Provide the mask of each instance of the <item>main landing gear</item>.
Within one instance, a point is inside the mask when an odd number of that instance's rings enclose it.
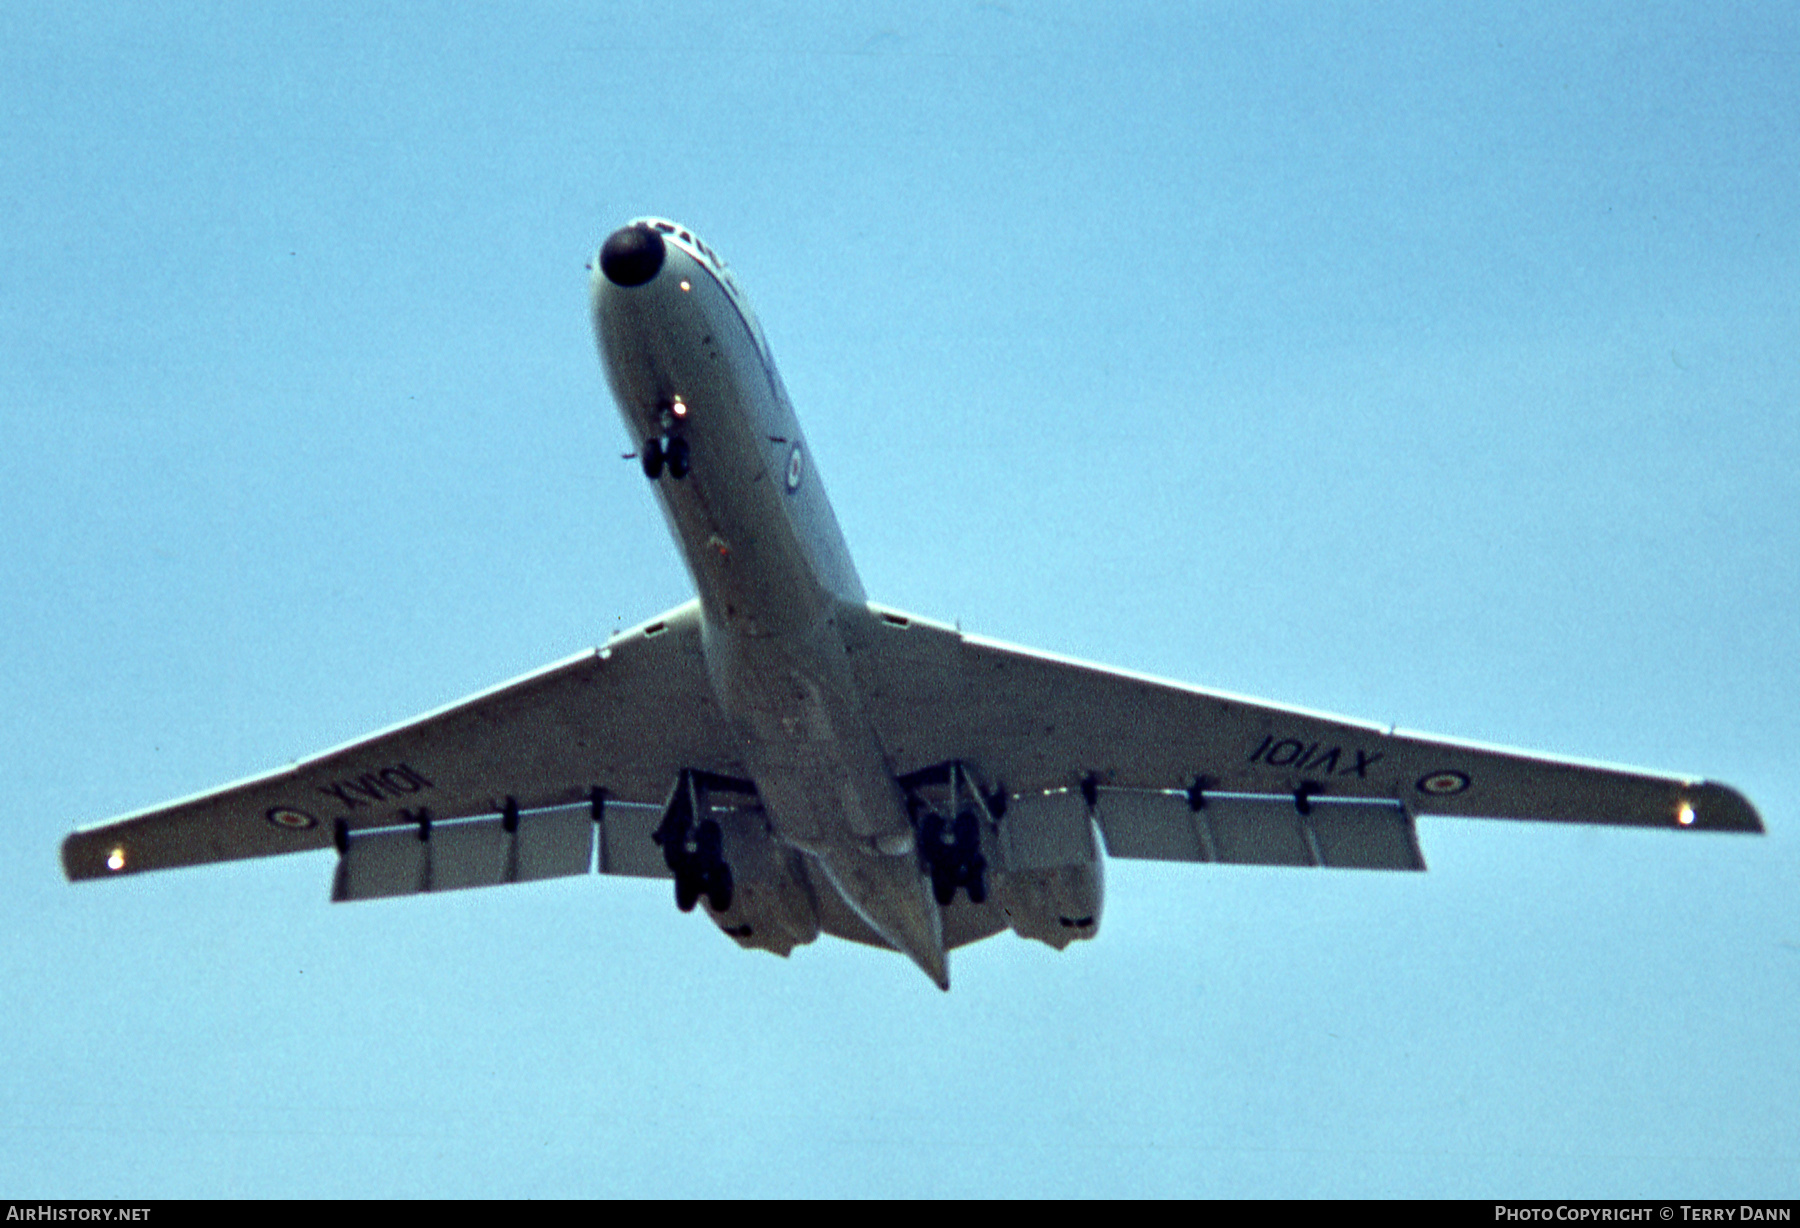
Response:
[[[981,850],[983,817],[987,818],[990,828],[998,810],[990,806],[960,761],[918,771],[902,780],[917,827],[919,855],[932,881],[934,898],[941,907],[950,906],[959,888],[965,891],[971,904],[982,904],[987,898],[986,859]]]
[[[646,477],[652,480],[658,480],[666,470],[671,478],[680,480],[690,473],[689,446],[686,440],[679,437],[663,436],[652,438],[645,443],[640,455],[641,463]]]
[[[723,834],[719,822],[710,818],[696,819],[696,813],[705,813],[696,806],[696,783],[692,772],[683,769],[661,823],[652,837],[662,849],[665,862],[674,876],[676,900],[679,910],[690,912],[704,895],[715,914],[729,911],[733,897],[733,882],[730,868],[723,855]]]
[[[951,904],[958,888],[964,888],[971,904],[982,904],[987,896],[985,877],[986,861],[979,848],[979,821],[974,809],[965,809],[958,814],[952,824],[936,812],[926,816],[921,828],[920,849],[930,873],[936,902],[942,907]]]

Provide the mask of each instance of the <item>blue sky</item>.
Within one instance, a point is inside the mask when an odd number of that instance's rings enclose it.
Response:
[[[0,1192],[9,1196],[889,1194],[1792,1196],[1800,1170],[1800,919],[1795,906],[1800,674],[1800,239],[1800,25],[1788,6],[1578,5],[1551,11],[1315,5],[467,6],[6,6],[0,13],[0,490],[6,809],[0,832]],[[947,997],[900,959],[824,940],[786,960],[743,952],[654,883],[575,880],[433,898],[331,907],[329,854],[68,887],[54,853],[70,828],[270,768],[568,655],[691,595],[604,388],[585,315],[585,260],[614,225],[646,211],[681,218],[731,261],[759,313],[872,596],[1034,647],[1419,730],[1727,780],[1760,804],[1766,839],[1427,820],[1424,876],[1110,863],[1101,937],[1060,955],[1006,936],[956,953]]]

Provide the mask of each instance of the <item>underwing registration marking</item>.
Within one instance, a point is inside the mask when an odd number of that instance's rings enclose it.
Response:
[[[1272,734],[1267,736],[1249,757],[1248,762],[1278,767],[1288,767],[1330,775],[1345,776],[1353,775],[1367,780],[1367,769],[1384,757],[1382,752],[1370,753],[1355,747],[1325,746],[1315,741],[1310,743],[1294,738],[1276,739]]]
[[[433,782],[405,763],[399,763],[361,774],[357,777],[319,786],[319,792],[335,798],[348,810],[358,809],[434,788]]]

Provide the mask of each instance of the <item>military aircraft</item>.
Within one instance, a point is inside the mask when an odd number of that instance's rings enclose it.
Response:
[[[1004,644],[867,600],[759,323],[725,262],[686,226],[643,217],[610,234],[592,267],[591,310],[598,348],[618,407],[698,592],[697,599],[540,671],[274,772],[75,832],[62,845],[64,871],[72,880],[335,847],[334,900],[358,900],[592,873],[672,878],[678,907],[703,909],[738,945],[785,954],[823,933],[903,953],[947,990],[948,950],[1008,930],[1059,949],[1098,932],[1104,888],[1096,830],[1110,857],[1308,867],[1424,870],[1414,820],[1423,814],[1761,833],[1758,812],[1726,785],[1445,740],[1101,667]]]

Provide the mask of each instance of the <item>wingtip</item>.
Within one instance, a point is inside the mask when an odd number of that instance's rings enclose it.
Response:
[[[59,846],[59,862],[67,882],[71,883],[108,876],[110,872],[105,867],[104,854],[98,851],[87,834],[79,831],[66,836]]]
[[[1690,811],[1700,822],[1685,822],[1682,826],[1696,826],[1705,830],[1724,831],[1752,834],[1766,834],[1766,828],[1760,813],[1744,794],[1732,787],[1713,781],[1706,781],[1701,784],[1695,799],[1699,804]]]

